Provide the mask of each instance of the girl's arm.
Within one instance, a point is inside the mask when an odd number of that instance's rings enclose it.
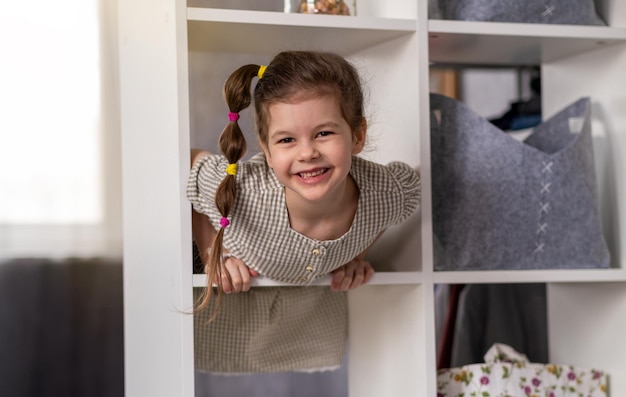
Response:
[[[206,265],[208,258],[208,253],[216,234],[216,233],[209,220],[206,216],[193,210],[192,211],[192,232],[193,238],[200,253],[201,259],[203,264]],[[204,156],[209,154],[208,152],[200,149],[191,149],[191,154],[190,158],[191,162],[191,168],[195,164],[197,160]]]
[[[194,167],[193,166],[196,162],[200,158],[211,154],[207,151],[202,149],[196,149],[192,148],[191,150],[191,154],[190,158],[191,162],[190,167]]]
[[[210,223],[209,218],[203,214],[199,213],[192,209],[192,232],[193,238],[199,251],[202,262],[205,266],[208,261],[210,248],[216,235],[216,231]]]

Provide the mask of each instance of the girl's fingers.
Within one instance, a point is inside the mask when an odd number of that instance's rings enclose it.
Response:
[[[358,270],[355,274],[355,278],[354,279],[351,288],[355,288],[359,286],[367,284],[371,279],[374,273],[374,270],[369,262],[364,261],[360,261],[360,265]]]
[[[232,257],[227,259],[225,264],[231,277],[231,282],[232,288],[231,292],[237,293],[242,291],[243,286],[245,282],[244,278],[240,269],[240,265],[242,262],[236,258]],[[249,274],[245,273],[248,277],[248,283],[249,281]]]
[[[364,283],[365,275],[365,271],[364,267],[359,264],[354,271],[353,276],[351,282],[348,289],[352,289],[356,288]]]
[[[343,282],[345,275],[345,269],[346,265],[343,266],[333,271],[333,277],[331,282],[331,286],[332,290],[336,291],[340,290],[342,282]]]
[[[340,289],[344,291],[348,290],[351,286],[355,276],[355,261],[351,262],[345,266],[345,275],[341,283]]]
[[[251,276],[250,273],[249,268],[242,263],[244,262],[239,261],[239,265],[238,263],[237,269],[240,275],[240,277],[242,281],[241,285],[241,289],[236,292],[245,292],[249,291],[250,287]]]
[[[233,288],[231,283],[226,273],[228,269],[224,269],[224,272],[222,272],[220,283],[220,286],[223,292],[228,294],[232,292]]]
[[[363,284],[367,284],[372,278],[375,272],[373,268],[369,262],[368,262],[366,267],[365,270],[365,276]]]
[[[256,277],[259,273],[249,268],[239,259],[234,257],[226,258],[225,265],[225,270],[227,271],[231,278],[230,282],[223,277],[222,284],[224,293],[241,292],[246,292],[250,290],[251,284],[251,277]]]
[[[366,284],[370,281],[374,273],[373,269],[369,262],[361,260],[354,260],[334,271],[331,286],[333,290],[344,290],[353,289]]]

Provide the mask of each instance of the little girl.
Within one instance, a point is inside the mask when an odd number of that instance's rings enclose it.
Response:
[[[227,126],[218,140],[222,156],[194,150],[187,194],[193,205],[194,240],[200,251],[208,278],[208,285],[198,297],[195,320],[196,368],[217,372],[261,372],[331,368],[341,364],[347,331],[347,304],[345,290],[368,283],[374,272],[364,255],[384,229],[406,220],[418,207],[420,199],[420,181],[418,173],[407,164],[395,162],[385,166],[356,157],[364,147],[367,127],[360,79],[356,69],[342,57],[330,53],[291,51],[278,54],[268,66],[246,65],[234,72],[225,83],[224,94],[229,109]],[[247,143],[238,125],[239,112],[250,106],[252,81],[259,78],[253,90],[255,123],[262,152],[243,162]],[[250,278],[260,275],[295,286],[250,289]],[[331,287],[306,287],[312,280],[333,273]],[[217,299],[212,299],[212,286],[217,286]]]

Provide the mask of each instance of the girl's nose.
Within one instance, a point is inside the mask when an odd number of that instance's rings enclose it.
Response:
[[[299,152],[299,160],[303,161],[307,161],[319,157],[319,153],[317,148],[315,144],[310,142],[303,142],[300,147]]]

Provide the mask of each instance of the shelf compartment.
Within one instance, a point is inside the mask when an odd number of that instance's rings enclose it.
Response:
[[[545,269],[541,270],[506,270],[484,271],[442,271],[433,273],[433,281],[436,284],[499,283],[584,283],[595,282],[599,283],[608,282],[622,282],[626,281],[626,270],[622,269]]]
[[[420,272],[376,272],[367,285],[416,285],[421,283],[422,279]],[[295,285],[275,281],[265,277],[258,277],[251,280],[251,286],[256,287],[271,287],[282,286],[289,287]],[[193,287],[206,287],[206,276],[202,274],[193,275]],[[331,280],[331,276],[327,275],[314,281],[311,285],[318,286],[330,285]]]
[[[464,21],[430,20],[428,24],[429,36],[429,54],[431,63],[470,65],[492,65],[513,66],[536,65],[605,47],[626,42],[626,29],[594,26],[556,25]]]
[[[188,45],[190,51],[196,51],[259,54],[274,54],[277,50],[288,49],[297,50],[301,49],[330,51],[346,55],[402,36],[416,34],[416,19],[403,19],[322,15],[295,14],[258,11],[251,11],[199,8],[187,8],[188,30]]]

